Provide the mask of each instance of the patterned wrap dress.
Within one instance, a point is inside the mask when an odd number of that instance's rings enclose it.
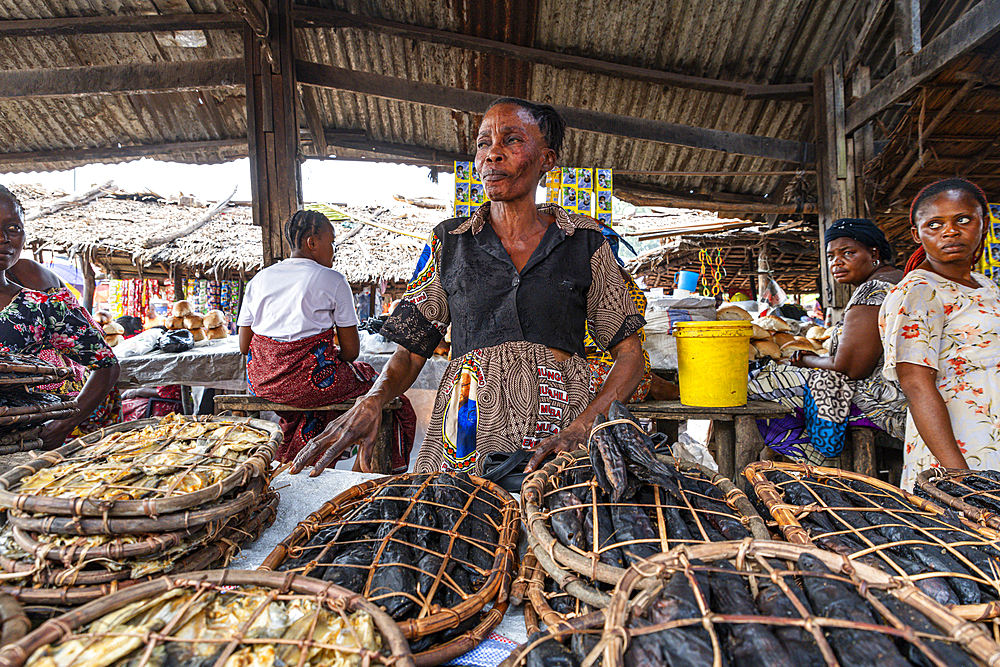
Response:
[[[414,467],[419,473],[441,470],[481,472],[481,458],[493,451],[512,452],[520,448],[531,449],[576,419],[592,401],[591,372],[583,345],[585,326],[599,346],[608,351],[646,324],[629,293],[625,277],[596,222],[586,216],[572,215],[552,203],[539,205],[539,210],[555,217],[526,266],[518,273],[489,223],[489,201],[468,217],[446,221],[433,230],[402,300],[381,330],[381,335],[428,359],[451,323],[453,358],[443,374],[428,430]],[[572,353],[567,360],[557,360],[550,347]]]
[[[980,288],[963,286],[926,270],[918,269],[909,273],[889,294],[880,312],[880,324],[885,350],[885,377],[898,380],[896,368],[899,363],[909,363],[937,369],[937,386],[946,404],[955,438],[970,468],[978,470],[1000,470],[1000,288],[978,272],[971,275]],[[912,489],[919,472],[939,465],[917,430],[911,414],[906,419],[902,488]]]
[[[748,389],[749,399],[776,401],[794,410],[792,414],[782,418],[757,421],[766,444],[779,453],[799,462],[820,465],[839,455],[843,448],[847,424],[878,428],[899,439],[903,438],[906,409],[906,399],[897,381],[882,376],[884,353],[869,377],[854,381],[839,373],[823,369],[808,369],[787,365],[770,363],[751,374]],[[881,306],[894,285],[883,280],[870,279],[856,288],[844,311],[856,306]],[[830,356],[836,356],[843,323],[837,325],[831,337]]]

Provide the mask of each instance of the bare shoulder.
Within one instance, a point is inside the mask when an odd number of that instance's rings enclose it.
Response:
[[[33,260],[22,257],[7,273],[19,284],[28,289],[43,292],[53,289],[63,288],[63,283],[55,273]]]

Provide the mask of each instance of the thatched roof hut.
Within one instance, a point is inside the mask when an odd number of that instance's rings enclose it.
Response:
[[[45,209],[67,194],[27,184],[11,188],[21,200],[28,216],[43,212],[27,223],[26,247],[36,252],[46,250],[72,256],[81,255],[117,279],[169,279],[172,266],[178,266],[186,276],[219,279],[249,278],[263,267],[261,229],[253,225],[249,206],[232,204],[219,210],[203,226],[173,240],[146,247],[151,240],[180,232],[210,211],[205,205],[187,199],[169,200],[152,193],[123,193],[110,186],[89,202],[46,213]],[[339,243],[334,266],[354,284],[386,280],[393,283],[409,279],[430,229],[447,216],[445,211],[421,208],[402,201],[389,206],[342,207],[336,211],[322,205],[315,206],[334,219]]]

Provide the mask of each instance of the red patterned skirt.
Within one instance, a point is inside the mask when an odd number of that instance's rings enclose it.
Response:
[[[266,336],[254,335],[247,359],[248,388],[252,394],[275,402],[308,410],[278,412],[284,437],[277,458],[283,462],[291,461],[309,440],[321,433],[328,423],[338,416],[338,412],[310,409],[348,401],[364,394],[371,388],[378,374],[369,364],[362,362],[346,363],[338,357],[340,350],[334,340],[334,329],[300,340],[288,342],[277,341]],[[394,473],[406,472],[415,435],[416,417],[408,398],[400,396],[403,406],[393,412],[391,462]],[[341,458],[346,459],[357,454],[357,447],[343,454]]]

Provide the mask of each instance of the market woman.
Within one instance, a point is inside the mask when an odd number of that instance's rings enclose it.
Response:
[[[972,270],[982,254],[990,213],[985,194],[975,185],[962,179],[948,179],[928,185],[915,197],[910,211],[911,235],[921,246],[907,265],[907,275],[889,295],[883,307],[880,324],[886,348],[885,376],[898,379],[910,403],[906,426],[902,488],[912,488],[919,471],[936,466],[957,469],[999,469],[1000,463],[1000,369],[1000,290],[991,280]]]
[[[455,470],[481,471],[484,457],[490,453],[532,451],[528,469],[534,469],[547,455],[583,446],[595,417],[615,399],[625,401],[634,393],[643,371],[643,355],[637,334],[645,321],[630,298],[623,275],[595,220],[568,213],[556,205],[535,205],[535,191],[543,175],[555,166],[564,134],[564,122],[551,107],[505,97],[488,108],[479,130],[475,162],[489,200],[470,217],[447,220],[434,229],[402,300],[380,332],[400,345],[371,391],[309,444],[293,463],[293,473],[316,461],[313,475],[319,474],[344,448],[360,442],[366,466],[381,416],[382,406],[409,388],[451,323],[452,359],[442,379],[428,431],[417,459],[416,471]],[[590,392],[591,377],[583,346],[584,322],[593,323],[589,333],[614,357],[614,364],[597,396]]]
[[[750,399],[778,401],[794,410],[788,417],[758,422],[766,444],[775,451],[795,461],[819,465],[840,454],[843,448],[847,423],[880,429],[899,439],[903,437],[907,401],[898,383],[882,376],[883,353],[878,326],[879,310],[889,292],[902,278],[902,272],[893,265],[893,251],[884,234],[876,225],[865,219],[839,219],[824,234],[827,260],[835,281],[856,287],[845,309],[844,321],[833,331],[829,357],[821,357],[810,353],[796,352],[789,366],[770,364],[751,375],[749,389]]]
[[[43,427],[41,437],[44,448],[51,449],[60,446],[72,435],[75,429],[90,420],[114,388],[119,374],[119,365],[113,353],[104,340],[102,333],[67,289],[55,289],[45,292],[26,288],[7,277],[7,272],[17,263],[23,248],[25,237],[22,206],[9,190],[0,185],[0,352],[33,354],[38,355],[43,349],[51,349],[91,371],[77,394],[78,407],[74,415],[65,419],[49,421]],[[112,415],[120,421],[120,402],[117,415]]]

